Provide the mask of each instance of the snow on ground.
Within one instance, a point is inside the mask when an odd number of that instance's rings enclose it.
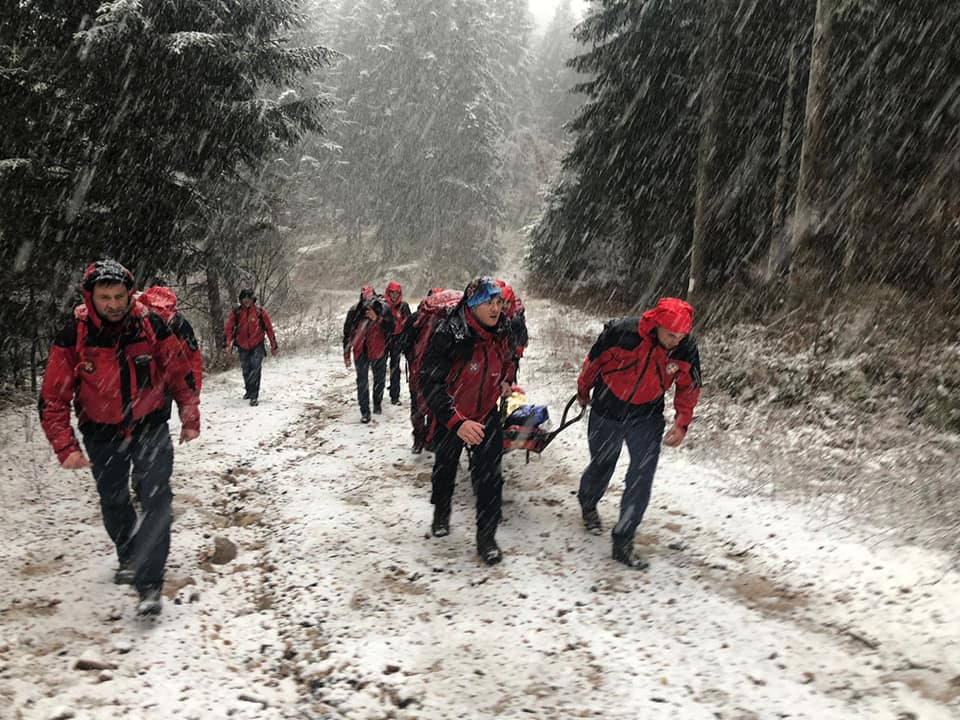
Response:
[[[352,372],[345,369],[337,346],[266,363],[260,408],[244,404],[239,370],[208,378],[204,388],[202,439],[177,449],[175,523],[164,615],[153,622],[136,619],[134,591],[112,585],[113,555],[100,520],[90,473],[59,470],[29,407],[0,414],[5,514],[0,549],[0,717],[23,718],[526,718],[955,718],[960,716],[960,580],[944,555],[882,542],[883,530],[811,513],[808,505],[729,491],[738,485],[737,468],[707,469],[692,462],[684,450],[664,450],[651,505],[637,541],[652,560],[647,574],[628,570],[609,559],[609,538],[584,533],[574,492],[586,458],[585,422],[574,424],[528,465],[518,451],[504,456],[506,520],[497,536],[506,560],[488,569],[475,556],[472,499],[464,460],[449,538],[429,538],[429,456],[409,454],[408,399],[360,425]],[[555,422],[573,391],[578,362],[601,322],[536,300],[528,304],[532,341],[520,375],[531,401],[550,405]],[[616,517],[621,471],[599,509],[608,527]]]

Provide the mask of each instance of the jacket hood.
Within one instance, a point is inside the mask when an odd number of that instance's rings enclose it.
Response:
[[[390,292],[395,291],[399,293],[398,299],[396,301],[396,305],[403,301],[403,294],[402,287],[398,281],[392,281],[387,284],[385,292],[388,302],[393,303],[389,295]]]
[[[694,309],[689,303],[677,298],[661,298],[655,307],[642,314],[638,326],[638,332],[642,335],[647,335],[659,326],[670,332],[688,334],[692,329],[693,325]]]

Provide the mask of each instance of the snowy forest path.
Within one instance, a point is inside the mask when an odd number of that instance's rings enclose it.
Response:
[[[310,691],[309,712],[331,717],[486,717],[501,716],[568,717],[573,711],[610,717],[715,717],[766,717],[776,710],[803,708],[802,717],[885,716],[900,706],[923,717],[950,717],[957,704],[958,644],[943,633],[957,617],[950,600],[959,583],[940,558],[915,549],[870,548],[868,535],[826,525],[802,508],[768,498],[731,495],[733,478],[686,461],[682,453],[665,452],[649,512],[637,541],[653,562],[650,574],[637,574],[609,560],[609,538],[584,533],[574,492],[586,458],[585,421],[569,428],[544,454],[525,465],[522,452],[504,455],[505,519],[497,536],[506,556],[503,565],[488,569],[477,558],[473,543],[473,500],[462,459],[450,537],[430,538],[430,455],[410,455],[407,399],[362,426],[354,399],[353,374],[334,361],[320,402],[305,409],[302,431],[278,448],[299,479],[276,505],[279,542],[267,550],[270,566],[289,568],[274,603],[289,618],[281,632],[294,652],[285,670]],[[532,297],[528,300],[531,343],[520,377],[531,402],[548,404],[555,414],[572,390],[582,356],[599,327],[598,320]],[[615,519],[623,469],[621,465],[601,510],[608,525]]]
[[[242,402],[239,370],[211,376],[204,388],[202,441],[177,448],[175,523],[165,612],[155,624],[134,619],[132,594],[110,585],[111,558],[88,473],[66,473],[54,465],[31,410],[4,414],[0,425],[11,510],[0,553],[0,568],[12,579],[0,592],[0,695],[25,718],[49,718],[63,705],[84,717],[224,717],[400,718],[509,717],[702,718],[831,717],[954,717],[958,706],[957,577],[938,555],[911,548],[871,546],[866,531],[830,525],[784,500],[734,494],[736,468],[725,474],[688,461],[682,451],[665,451],[638,543],[652,560],[649,573],[631,572],[609,559],[609,538],[584,532],[574,492],[586,458],[586,422],[576,423],[528,465],[521,452],[504,455],[505,520],[498,534],[505,562],[489,569],[476,557],[471,490],[462,461],[449,538],[429,537],[431,455],[409,453],[408,397],[361,425],[352,369],[345,369],[337,347],[267,362],[259,408]],[[583,355],[601,320],[530,297],[527,305],[532,340],[520,374],[530,401],[558,410],[569,396]],[[600,507],[607,526],[616,518],[623,466]]]

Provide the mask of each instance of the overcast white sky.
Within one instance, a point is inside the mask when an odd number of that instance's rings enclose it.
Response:
[[[532,13],[537,24],[538,28],[543,28],[548,23],[555,13],[556,7],[567,0],[529,0],[529,5]],[[574,11],[578,16],[582,16],[587,4],[586,0],[573,0],[573,7]]]

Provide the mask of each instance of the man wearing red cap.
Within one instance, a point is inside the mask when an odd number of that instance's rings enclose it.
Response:
[[[631,459],[626,474],[618,524],[612,530],[613,558],[631,568],[645,569],[649,563],[632,549],[634,536],[648,506],[661,443],[674,447],[681,443],[692,420],[701,385],[699,355],[695,339],[689,334],[693,324],[693,307],[677,298],[664,298],[639,318],[627,318],[607,323],[585,360],[578,381],[578,400],[582,406],[592,405],[588,425],[588,438],[591,460],[581,478],[578,495],[585,528],[593,534],[603,533],[597,507],[613,475],[624,441]],[[676,386],[674,401],[675,414],[674,425],[665,434],[664,397],[671,384]]]

